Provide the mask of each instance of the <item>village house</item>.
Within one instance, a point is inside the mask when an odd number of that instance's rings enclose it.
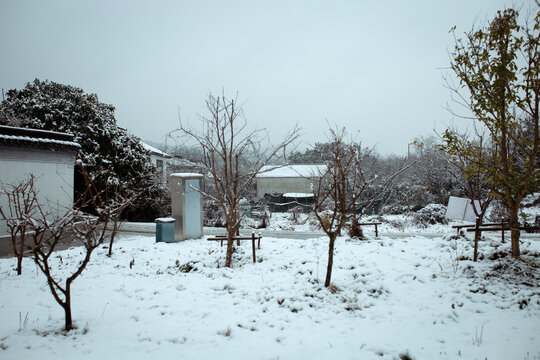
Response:
[[[172,159],[172,156],[152,146],[141,141],[142,146],[143,145],[144,149],[150,152],[150,162],[156,167],[158,175],[163,182],[166,182],[167,177],[168,173],[168,168],[167,170],[169,160]]]

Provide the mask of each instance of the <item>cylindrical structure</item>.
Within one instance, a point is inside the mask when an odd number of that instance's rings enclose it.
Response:
[[[202,197],[200,192],[203,175],[194,173],[173,173],[170,177],[172,188],[171,196],[172,206],[172,217],[176,219],[175,232],[175,241],[182,241],[188,239],[199,238],[203,236],[203,210]]]

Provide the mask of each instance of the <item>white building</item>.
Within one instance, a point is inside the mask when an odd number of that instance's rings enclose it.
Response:
[[[328,168],[324,165],[288,165],[283,167],[270,166],[266,166],[262,168],[260,173],[256,176],[257,192],[257,198],[262,198],[266,194],[278,194],[295,193],[296,195],[303,194],[314,194],[314,182],[322,176]]]
[[[38,198],[40,203],[60,212],[72,208],[74,195],[74,167],[77,153],[81,146],[73,141],[74,137],[70,134],[39,130],[4,126],[0,126],[0,186],[8,189],[10,184],[15,184],[25,180],[32,174],[36,177],[35,187],[38,191]],[[8,231],[5,222],[0,219],[0,238],[4,238]],[[8,206],[8,200],[6,196],[0,194],[0,206],[5,210]]]
[[[150,159],[151,163],[155,166],[159,175],[163,182],[165,182],[167,178],[167,166],[168,160],[172,158],[172,156],[152,146],[141,141],[142,144],[145,149],[150,152]]]

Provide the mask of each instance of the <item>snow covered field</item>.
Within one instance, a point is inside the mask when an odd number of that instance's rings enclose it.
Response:
[[[223,268],[225,248],[204,239],[172,244],[156,243],[152,236],[120,235],[111,259],[107,257],[105,247],[96,251],[88,267],[72,288],[73,316],[78,329],[66,334],[60,333],[64,322],[62,309],[54,301],[43,277],[29,258],[24,261],[23,276],[15,276],[15,259],[0,259],[0,359],[287,359],[401,359],[407,354],[415,359],[540,359],[540,301],[538,261],[540,240],[524,239],[522,260],[515,260],[508,256],[508,244],[501,245],[498,235],[481,243],[482,260],[477,263],[459,258],[473,256],[470,243],[462,239],[413,237],[398,239],[382,238],[363,241],[340,238],[336,244],[332,291],[323,287],[326,266],[327,242],[325,238],[302,240],[264,238],[257,254],[259,262],[252,264],[250,243],[245,241],[235,255],[234,268]],[[58,252],[54,265],[61,271],[80,258],[80,248]]]

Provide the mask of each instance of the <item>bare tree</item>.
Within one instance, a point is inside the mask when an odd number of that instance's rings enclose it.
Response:
[[[46,276],[50,291],[57,302],[64,310],[65,316],[65,331],[70,331],[73,327],[71,308],[71,285],[85,269],[89,262],[93,251],[102,244],[109,236],[108,225],[116,220],[119,213],[124,209],[137,197],[134,193],[128,198],[121,198],[117,193],[115,197],[109,199],[101,192],[97,190],[95,184],[91,182],[83,167],[82,171],[86,182],[86,189],[73,209],[68,209],[59,216],[57,212],[53,212],[46,206],[38,203],[36,207],[37,211],[32,220],[33,232],[31,236],[32,241],[28,246],[32,253],[34,261],[42,273]],[[84,249],[83,258],[74,266],[72,274],[64,279],[63,284],[59,275],[54,272],[50,262],[51,256],[57,248],[59,244],[66,241],[73,241],[80,244]],[[94,206],[98,213],[97,217],[83,214],[81,210],[88,206]]]
[[[283,151],[299,137],[300,131],[298,127],[294,127],[277,146],[267,146],[268,137],[264,130],[249,130],[242,108],[237,99],[229,99],[225,95],[217,96],[210,94],[206,100],[206,106],[209,116],[199,116],[202,123],[202,130],[191,126],[180,124],[179,128],[171,132],[168,136],[186,136],[194,140],[202,150],[204,170],[209,174],[215,193],[200,192],[205,196],[218,202],[226,220],[228,239],[225,266],[231,267],[234,247],[233,238],[238,232],[242,215],[238,210],[239,202],[249,189],[250,185],[263,166],[279,157]]]
[[[330,161],[326,161],[326,169],[317,182],[314,212],[323,230],[329,238],[328,260],[325,284],[325,288],[330,285],[332,272],[335,241],[340,234],[350,214],[354,212],[357,201],[367,186],[361,166],[362,156],[359,146],[351,142],[347,142],[345,129],[337,130],[330,129],[330,155]]]
[[[380,198],[394,178],[414,164],[412,163],[405,167],[403,162],[399,170],[385,179],[381,179],[375,173],[369,180],[366,176],[363,167],[363,162],[369,157],[371,150],[367,149],[362,149],[361,145],[352,140],[348,140],[345,128],[339,129],[329,129],[330,145],[330,150],[324,154],[326,167],[317,182],[316,188],[314,212],[323,230],[327,234],[329,241],[328,259],[326,277],[324,287],[330,286],[333,263],[333,256],[336,238],[340,235],[349,218],[353,217],[353,226],[357,221],[356,214],[372,204],[376,200]]]
[[[7,208],[0,207],[0,213],[1,219],[5,221],[6,225],[10,232],[13,252],[17,259],[17,264],[16,271],[19,276],[22,272],[22,261],[24,256],[26,240],[31,224],[31,218],[36,213],[37,199],[37,192],[35,188],[35,177],[32,173],[28,178],[15,183],[3,186],[0,195],[7,197]]]

